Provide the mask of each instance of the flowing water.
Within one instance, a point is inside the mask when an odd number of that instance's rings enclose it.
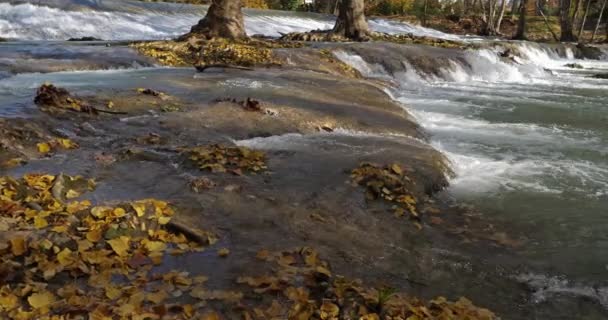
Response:
[[[447,66],[439,69],[439,73],[428,74],[414,68],[407,51],[402,54],[402,70],[388,70],[380,63],[367,63],[364,50],[358,50],[361,54],[343,51],[337,55],[370,77],[396,79],[399,85],[389,91],[394,98],[404,103],[431,135],[434,145],[448,155],[455,171],[449,192],[460,200],[472,202],[485,213],[526,235],[525,245],[519,250],[538,274],[527,272],[514,277],[532,287],[535,299],[542,301],[556,295],[570,295],[587,297],[608,308],[608,254],[608,235],[606,231],[608,224],[608,80],[596,79],[594,75],[608,72],[608,60],[576,60],[568,49],[563,57],[546,47],[516,42],[523,55],[515,64],[498,59],[501,48],[468,51],[463,59],[448,60]],[[573,69],[564,65],[577,63],[584,69]]]
[[[525,237],[523,246],[515,249],[526,263],[525,272],[509,274],[512,279],[532,288],[530,299],[537,303],[544,303],[560,296],[581,297],[608,309],[608,82],[593,75],[608,74],[608,53],[600,60],[581,60],[575,48],[512,42],[489,44],[485,47],[464,52],[407,46],[351,46],[337,53],[337,57],[350,64],[369,77],[388,79],[395,84],[386,91],[406,107],[430,134],[431,143],[448,155],[455,172],[448,193],[459,200],[474,203],[492,221]],[[7,116],[25,115],[31,106],[32,91],[44,81],[51,81],[81,92],[99,87],[118,87],[155,80],[182,76],[179,70],[154,67],[152,62],[136,55],[126,47],[61,42],[72,37],[91,36],[105,40],[162,39],[182,34],[202,16],[207,8],[201,6],[98,0],[42,1],[46,6],[37,5],[37,1],[0,1],[0,37],[21,40],[0,44],[0,114]],[[333,23],[333,17],[315,14],[246,10],[247,33],[275,36],[287,32],[329,28]],[[374,30],[392,33],[407,33],[451,39],[463,38],[420,27],[377,19],[370,22]],[[499,57],[507,46],[521,53],[512,60]],[[416,56],[438,61],[432,69],[420,66]],[[77,71],[53,72],[56,65]],[[574,62],[583,68],[567,67]]]

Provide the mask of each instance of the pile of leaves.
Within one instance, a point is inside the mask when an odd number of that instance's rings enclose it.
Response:
[[[253,38],[240,40],[216,39],[205,40],[193,37],[184,41],[161,41],[138,43],[131,45],[142,54],[154,58],[164,65],[177,66],[188,66],[195,65],[199,67],[215,65],[248,67],[259,66],[269,66],[282,64],[272,53],[272,49],[279,48],[286,48],[301,47],[299,43],[276,41],[265,39],[257,39]]]
[[[265,250],[259,251],[256,257],[273,265],[273,272],[262,275],[238,278],[238,282],[249,286],[255,295],[272,299],[262,303],[258,302],[250,305],[243,313],[242,319],[318,319],[327,320],[350,319],[375,320],[404,319],[486,320],[499,319],[491,311],[476,306],[464,297],[453,303],[441,296],[428,302],[400,293],[391,288],[373,288],[365,286],[359,281],[333,275],[327,262],[322,260],[313,248],[305,247],[289,251],[273,252]]]
[[[351,177],[353,184],[365,187],[366,191],[366,198],[369,200],[382,199],[396,204],[395,211],[395,216],[403,216],[407,212],[412,219],[419,220],[420,218],[416,206],[418,201],[411,190],[415,183],[406,175],[406,170],[396,163],[382,166],[377,164],[369,163],[361,163],[359,167],[351,171]]]
[[[200,250],[202,244],[190,241],[184,234],[169,232],[174,211],[165,201],[149,199],[109,206],[93,206],[89,200],[71,200],[94,188],[94,180],[61,175],[28,174],[19,179],[0,177],[0,281],[0,319],[63,319],[67,318],[112,319],[118,316],[122,319],[159,319],[168,314],[173,319],[190,319],[198,316],[197,310],[205,303],[189,305],[171,303],[188,291],[192,297],[202,296],[205,277],[190,277],[186,272],[172,271],[156,276],[153,267],[162,263],[167,254],[178,255]],[[212,244],[217,238],[207,233],[206,244]]]
[[[165,65],[172,66],[189,66],[194,64],[194,51],[191,45],[187,42],[165,41],[156,41],[152,42],[142,42],[130,45],[142,54],[153,58]]]
[[[198,66],[210,66],[208,65],[250,67],[259,66],[280,65],[280,62],[274,58],[271,49],[259,45],[255,43],[229,41],[224,39],[213,39],[204,43],[199,54],[199,61],[195,64]]]
[[[266,156],[262,151],[254,150],[244,147],[233,147],[216,144],[211,145],[194,147],[186,150],[190,160],[194,162],[201,170],[207,170],[213,172],[230,172],[241,176],[245,172],[256,173],[261,172],[267,169],[266,162]]]

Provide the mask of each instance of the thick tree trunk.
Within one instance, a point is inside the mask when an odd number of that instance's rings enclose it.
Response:
[[[193,26],[191,30],[191,34],[202,36],[209,39],[217,37],[224,38],[235,39],[246,38],[247,36],[245,31],[243,14],[241,10],[242,6],[242,0],[213,0],[205,17],[199,21],[197,25]]]
[[[339,7],[339,14],[336,23],[332,32],[350,39],[361,41],[362,40],[367,40],[370,32],[364,13],[364,0],[341,0]]]
[[[599,16],[595,26],[594,31],[591,38],[591,42],[593,42],[598,30],[601,23],[602,17],[603,17],[603,13],[605,9],[607,0],[604,0],[600,11],[599,14]]]
[[[521,0],[520,6],[519,10],[520,10],[519,16],[518,27],[516,35],[515,34],[514,39],[521,40],[526,40],[526,13],[528,5],[528,1],[536,1],[534,0]]]
[[[560,41],[565,42],[572,42],[576,40],[574,33],[573,21],[572,17],[570,13],[572,4],[572,0],[561,0],[560,7],[560,22],[561,32]]]

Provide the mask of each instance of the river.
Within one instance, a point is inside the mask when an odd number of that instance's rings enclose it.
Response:
[[[390,80],[393,84],[385,90],[412,113],[429,134],[432,144],[447,155],[455,172],[446,194],[460,201],[473,204],[492,222],[521,236],[524,244],[514,249],[525,265],[507,276],[530,289],[530,300],[540,305],[565,298],[583,299],[608,310],[608,127],[608,80],[593,77],[598,74],[608,74],[608,49],[602,48],[604,55],[600,60],[583,59],[571,46],[560,47],[522,42],[499,42],[480,49],[470,49],[456,56],[444,55],[441,66],[431,73],[413,60],[411,51],[390,47],[390,55],[380,57],[377,52],[352,46],[338,53],[337,57],[357,69],[367,77]],[[122,46],[86,45],[64,42],[67,38],[89,36],[110,41],[164,39],[185,33],[204,13],[205,7],[159,3],[91,0],[56,0],[46,2],[49,6],[38,6],[35,1],[0,1],[0,37],[16,40],[0,44],[0,113],[4,116],[22,116],[27,114],[33,90],[43,82],[48,81],[83,91],[100,86],[118,87],[154,73],[155,64]],[[333,23],[333,17],[315,14],[246,10],[247,33],[277,36],[281,33],[330,28]],[[487,40],[467,38],[411,25],[372,19],[370,24],[373,30],[391,33],[408,33],[454,40],[482,42]],[[499,58],[507,46],[515,48],[522,54],[511,61]],[[71,66],[75,71],[53,72],[58,64]],[[541,315],[537,318],[555,319]]]

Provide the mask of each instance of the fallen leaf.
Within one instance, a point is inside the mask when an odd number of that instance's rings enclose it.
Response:
[[[38,152],[42,154],[46,154],[50,152],[51,151],[51,147],[50,144],[45,142],[46,143],[38,143],[37,146]]]
[[[16,256],[20,256],[24,254],[27,250],[27,247],[25,238],[21,237],[17,237],[10,240],[11,246],[11,250],[12,254]]]
[[[47,220],[43,217],[38,216],[34,218],[34,227],[38,229],[40,229],[44,228],[49,225],[48,224]]]
[[[230,250],[226,248],[222,248],[218,250],[218,256],[223,257],[227,257],[229,255],[230,251]]]
[[[118,256],[123,257],[128,255],[129,246],[130,242],[130,238],[129,238],[125,236],[120,236],[120,237],[110,240],[106,241],[111,247],[112,249]]]
[[[30,305],[33,309],[39,309],[47,307],[51,305],[55,300],[55,296],[51,293],[47,291],[42,291],[44,292],[35,293],[29,296],[27,300]]]

